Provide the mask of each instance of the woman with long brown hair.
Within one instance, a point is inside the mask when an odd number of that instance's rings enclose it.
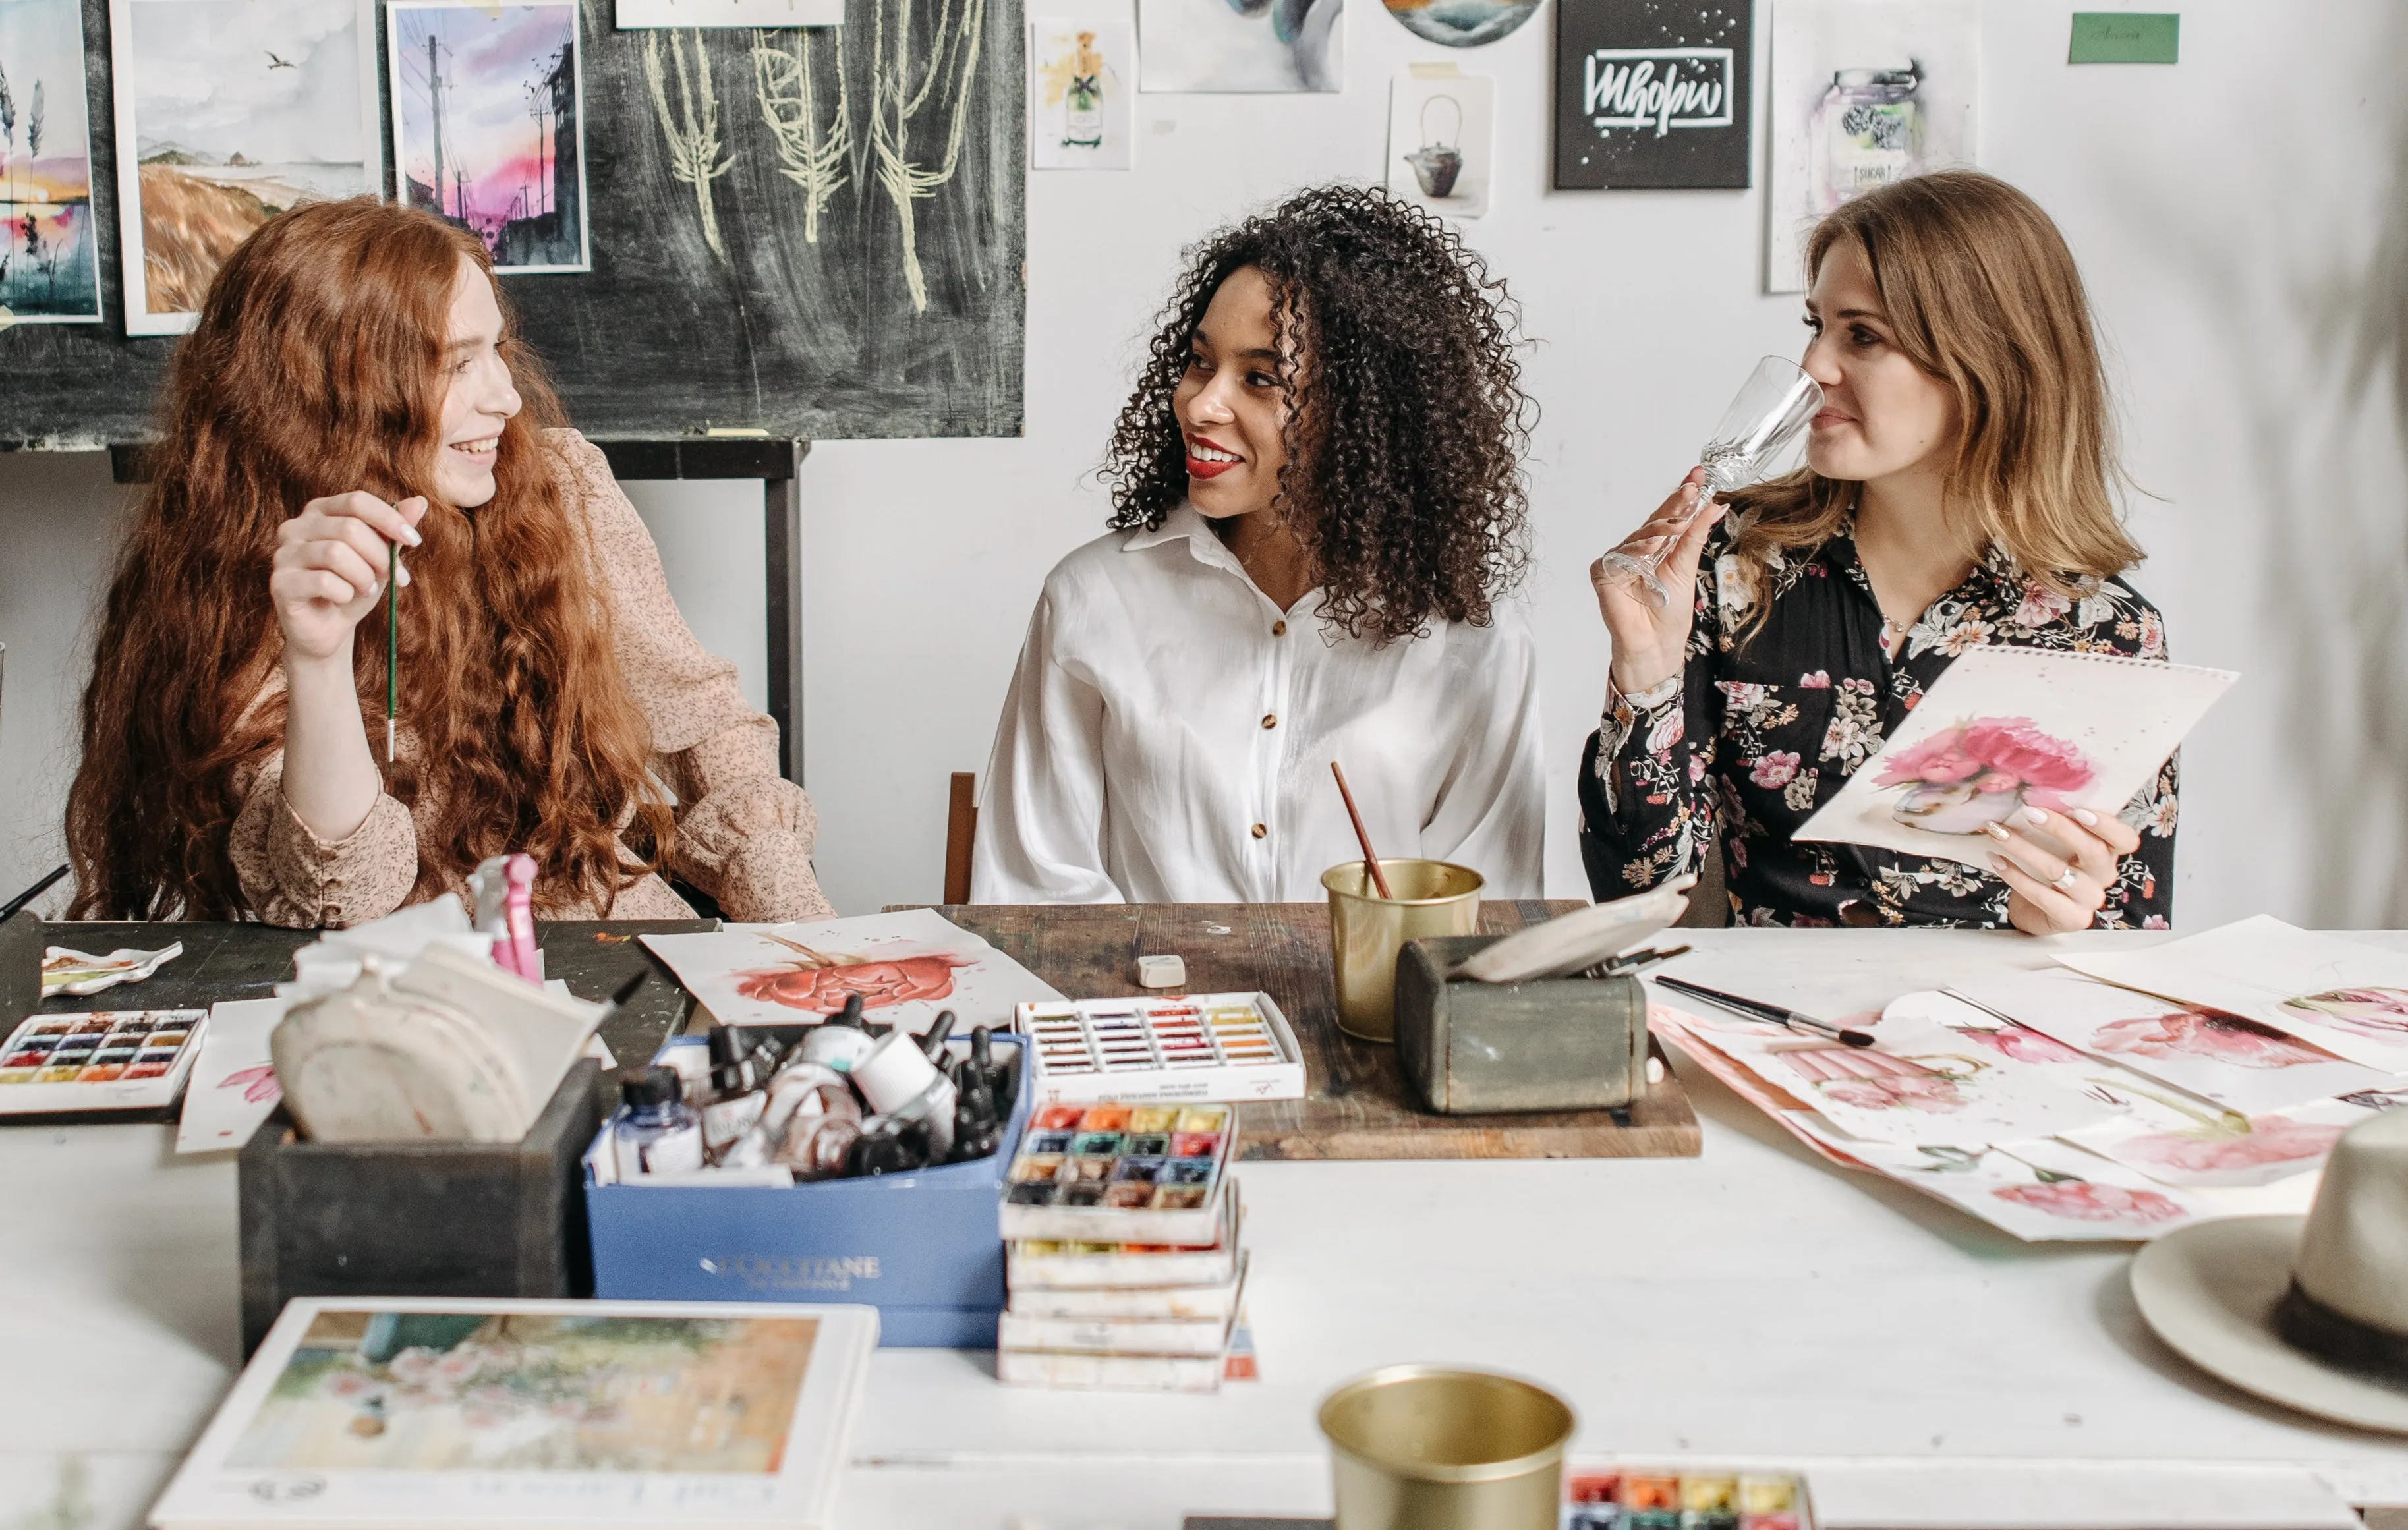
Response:
[[[256,918],[290,926],[345,926],[452,893],[486,856],[523,851],[538,862],[537,908],[552,916],[680,917],[692,911],[663,879],[676,874],[742,920],[827,914],[809,860],[817,823],[803,792],[776,774],[774,724],[741,700],[731,665],[704,652],[677,613],[650,538],[595,448],[566,427],[536,360],[510,331],[487,252],[475,236],[423,212],[360,200],[306,206],[269,222],[226,260],[170,370],[152,482],[118,562],[81,708],[83,757],[67,806],[79,918]],[[394,548],[399,548],[398,750],[385,758],[387,649],[381,614]]]
[[[1598,898],[1623,895],[1694,868],[1718,836],[1733,914],[1748,924],[2010,924],[2028,932],[2164,924],[2170,906],[2176,796],[2173,761],[2117,816],[2027,807],[1989,828],[1992,872],[1859,846],[1797,842],[1790,836],[1870,754],[1956,655],[1983,642],[2167,657],[2159,614],[2120,577],[2140,557],[2109,497],[2115,468],[2108,398],[2082,279],[2058,231],[2039,206],[2005,182],[1971,171],[1916,177],[1865,194],[1825,218],[1809,238],[1806,369],[1825,391],[1802,469],[1687,518],[1702,492],[1700,469],[1622,545],[1636,555],[1673,542],[1663,574],[1676,597],[1659,611],[1598,565],[1591,572],[1613,646],[1607,709],[1580,772],[1583,854]]]

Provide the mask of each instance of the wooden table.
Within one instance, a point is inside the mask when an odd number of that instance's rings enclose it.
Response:
[[[1135,982],[1138,955],[1176,953],[1185,961],[1188,993],[1266,992],[1288,1018],[1305,1059],[1310,1093],[1300,1101],[1248,1105],[1241,1113],[1241,1160],[1497,1158],[1585,1158],[1695,1156],[1701,1144],[1697,1120],[1682,1085],[1670,1073],[1630,1110],[1464,1115],[1428,1113],[1411,1099],[1395,1047],[1347,1037],[1337,1025],[1326,905],[1212,905],[943,906],[939,910],[1074,998],[1146,994]],[[1586,905],[1576,902],[1484,902],[1480,931],[1500,935]]]

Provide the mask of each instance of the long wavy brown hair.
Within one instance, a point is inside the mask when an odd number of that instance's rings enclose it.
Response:
[[[1173,405],[1198,323],[1222,282],[1246,265],[1261,270],[1272,288],[1272,318],[1290,403],[1283,465],[1273,507],[1311,555],[1323,619],[1349,634],[1386,641],[1422,632],[1432,617],[1481,625],[1526,568],[1526,497],[1519,463],[1537,409],[1520,388],[1519,314],[1501,279],[1440,220],[1379,189],[1335,185],[1308,189],[1192,249],[1111,440],[1102,475],[1113,493],[1112,529],[1157,528],[1186,496],[1185,452]]]
[[[564,419],[536,359],[507,329],[501,349],[524,405],[498,440],[494,499],[466,512],[436,493],[449,315],[464,259],[490,281],[491,259],[477,237],[422,211],[360,199],[302,207],[265,224],[226,260],[169,369],[150,487],[118,559],[81,706],[82,760],[68,799],[66,839],[79,879],[75,917],[211,919],[249,913],[227,848],[245,782],[283,742],[280,633],[266,593],[280,526],[312,499],[360,489],[390,501],[424,494],[429,504],[400,604],[400,716],[410,746],[388,774],[387,791],[414,811],[421,860],[412,902],[453,887],[486,856],[523,850],[538,860],[539,906],[600,905],[665,862],[673,821],[650,767],[651,730],[621,678],[582,532],[571,524],[559,479],[565,466],[541,433]],[[368,620],[353,642],[363,722],[380,736],[388,661],[382,621]]]
[[[2078,268],[2057,227],[2031,198],[2007,182],[1979,172],[1949,170],[1894,182],[1844,204],[1814,226],[1806,248],[1808,271],[1817,274],[1832,250],[1851,244],[1863,254],[1900,350],[1948,387],[1957,403],[1958,433],[1943,491],[1947,514],[1980,545],[2002,547],[2028,577],[2067,596],[2086,581],[2114,576],[2142,560],[2142,551],[2126,533],[2110,494],[2110,482],[2121,481],[2110,403],[2091,314]],[[1816,548],[1835,534],[1855,504],[1858,485],[1801,470],[1730,495],[1733,548],[1752,579],[1771,553]]]

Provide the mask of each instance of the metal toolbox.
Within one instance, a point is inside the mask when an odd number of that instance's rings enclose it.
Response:
[[[1447,1114],[1612,1108],[1629,1106],[1645,1094],[1649,1044],[1646,990],[1636,976],[1575,977],[1498,984],[1447,978],[1461,963],[1498,937],[1471,936],[1412,939],[1399,950],[1396,983],[1396,1041],[1402,1071],[1422,1105]]]

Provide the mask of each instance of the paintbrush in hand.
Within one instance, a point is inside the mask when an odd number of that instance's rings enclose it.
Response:
[[[399,542],[394,542],[390,549],[388,578],[388,669],[386,735],[388,768],[394,764],[397,708],[398,637],[397,594],[402,576]]]
[[[1333,760],[1331,767],[1360,848],[1371,881],[1380,898],[1386,900],[1394,897],[1339,763]]]

